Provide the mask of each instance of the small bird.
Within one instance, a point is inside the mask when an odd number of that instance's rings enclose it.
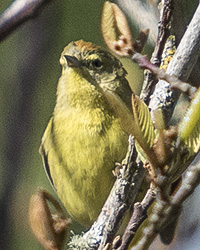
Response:
[[[126,155],[128,144],[128,137],[132,129],[132,119],[131,99],[132,91],[125,77],[127,73],[118,59],[110,53],[91,43],[80,40],[81,41],[72,42],[65,48],[61,55],[60,62],[62,66],[62,74],[59,80],[57,90],[57,99],[54,111],[45,131],[41,142],[40,153],[49,178],[56,190],[60,199],[71,217],[79,223],[88,227],[97,217],[110,191],[115,179],[112,172],[116,162],[120,162]]]

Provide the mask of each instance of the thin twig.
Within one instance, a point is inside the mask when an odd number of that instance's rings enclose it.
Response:
[[[200,182],[200,151],[199,151],[195,158],[188,168],[183,178],[182,183],[180,187],[176,193],[173,197],[172,202],[173,205],[178,205],[183,203],[190,194],[191,196],[191,194],[198,185]]]
[[[161,10],[160,20],[158,24],[158,36],[156,44],[151,60],[152,63],[158,66],[160,65],[162,53],[167,39],[170,34],[170,25],[171,19],[173,12],[174,9],[173,4],[174,6],[173,0],[165,0],[163,6]]]
[[[170,32],[169,32],[171,17],[173,13],[173,0],[168,0],[164,1],[163,7],[161,11],[160,20],[158,26],[158,35],[156,44],[150,62],[158,66],[160,65],[161,57],[164,47],[165,43]],[[153,93],[153,90],[157,81],[152,73],[148,71],[145,72],[145,77],[142,90],[140,96],[141,99],[147,104],[149,103],[151,94]]]
[[[145,229],[145,234],[143,235],[143,239],[138,245],[133,248],[134,250],[143,249],[147,249],[144,247],[148,247],[155,237],[156,236],[156,232],[159,232],[163,227],[165,228],[167,224],[172,222],[175,221],[180,214],[180,212],[183,202],[194,192],[195,188],[199,185],[200,181],[200,151],[196,156],[195,158],[188,168],[183,178],[182,183],[178,190],[172,198],[171,198],[169,203],[159,200],[155,206],[152,212],[154,217],[150,219],[150,225],[149,227]]]
[[[16,0],[1,14],[0,19],[0,41],[4,40],[6,37],[18,27],[26,21],[35,17],[39,14],[46,5],[53,1],[54,0],[28,0],[30,1],[24,0]]]
[[[164,80],[170,84],[171,89],[175,89],[187,94],[189,98],[193,98],[194,95],[196,91],[196,87],[193,87],[189,84],[178,79],[176,76],[167,74],[164,70],[156,66],[149,61],[148,61],[147,57],[142,55],[138,53],[137,53],[133,55],[132,60],[138,63],[141,68],[147,69],[151,71],[157,78]]]
[[[179,188],[175,195],[166,199],[162,198],[164,191],[157,189],[159,195],[156,196],[156,202],[154,206],[151,214],[149,218],[149,223],[147,227],[143,231],[142,239],[132,248],[133,250],[148,249],[148,248],[158,233],[166,232],[166,227],[171,226],[175,229],[176,222],[181,212],[182,204],[193,192],[200,182],[200,152],[199,152],[188,168],[183,178],[182,183]],[[171,183],[170,178],[164,180],[168,182],[164,184],[170,187]],[[172,232],[170,232],[166,235],[168,235]]]
[[[155,198],[155,194],[153,190],[149,189],[146,194],[142,202],[138,202],[134,204],[134,211],[129,222],[127,227],[124,233],[122,238],[122,242],[119,248],[116,249],[118,250],[126,250],[131,242],[136,233],[138,229],[142,223],[147,217],[147,211],[153,202]]]

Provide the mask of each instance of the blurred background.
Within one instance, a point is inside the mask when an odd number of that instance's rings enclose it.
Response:
[[[57,82],[60,75],[59,57],[64,47],[71,41],[81,39],[92,42],[105,47],[100,30],[100,19],[103,0],[72,1],[62,0],[56,0],[46,7],[38,17],[26,23],[20,27],[5,40],[0,43],[0,113],[1,117],[0,122],[0,249],[11,250],[39,250],[43,249],[32,234],[28,221],[28,206],[31,195],[37,192],[38,188],[42,187],[56,196],[46,177],[38,150],[43,132],[52,113],[55,102]],[[199,221],[199,207],[198,190],[194,199],[192,197],[186,202],[178,232],[173,244],[166,248],[159,244],[159,239],[153,244],[152,249],[199,249],[200,242]],[[180,37],[197,5],[198,0],[184,0],[183,2],[177,1],[179,10],[178,27],[174,32]],[[135,92],[139,93],[142,84],[143,72],[135,65],[127,59],[121,59],[129,74],[128,78]],[[147,11],[152,15],[150,27],[152,34],[145,51],[149,56],[152,51],[158,18],[158,12],[156,7],[156,1],[149,0]],[[118,2],[127,14],[134,30],[140,26],[141,20],[135,17],[134,0],[127,1],[119,0]],[[12,0],[3,0],[0,6],[1,13],[11,4]],[[74,225],[72,230],[77,231],[80,226]]]

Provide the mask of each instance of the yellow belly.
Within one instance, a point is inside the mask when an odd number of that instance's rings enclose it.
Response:
[[[101,110],[97,109],[91,113],[86,111],[81,116],[79,112],[73,111],[63,118],[57,117],[60,123],[55,122],[51,128],[47,129],[46,133],[51,133],[51,145],[48,151],[48,161],[50,166],[50,170],[54,185],[61,200],[72,218],[85,226],[89,226],[97,217],[109,193],[115,179],[112,173],[115,162],[120,162],[125,156],[127,150],[128,140],[128,135],[122,130],[118,119],[113,116],[104,117],[104,113]]]

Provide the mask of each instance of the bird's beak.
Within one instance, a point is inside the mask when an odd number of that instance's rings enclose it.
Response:
[[[69,67],[79,68],[81,65],[80,61],[74,56],[64,55],[64,56],[66,59]]]

